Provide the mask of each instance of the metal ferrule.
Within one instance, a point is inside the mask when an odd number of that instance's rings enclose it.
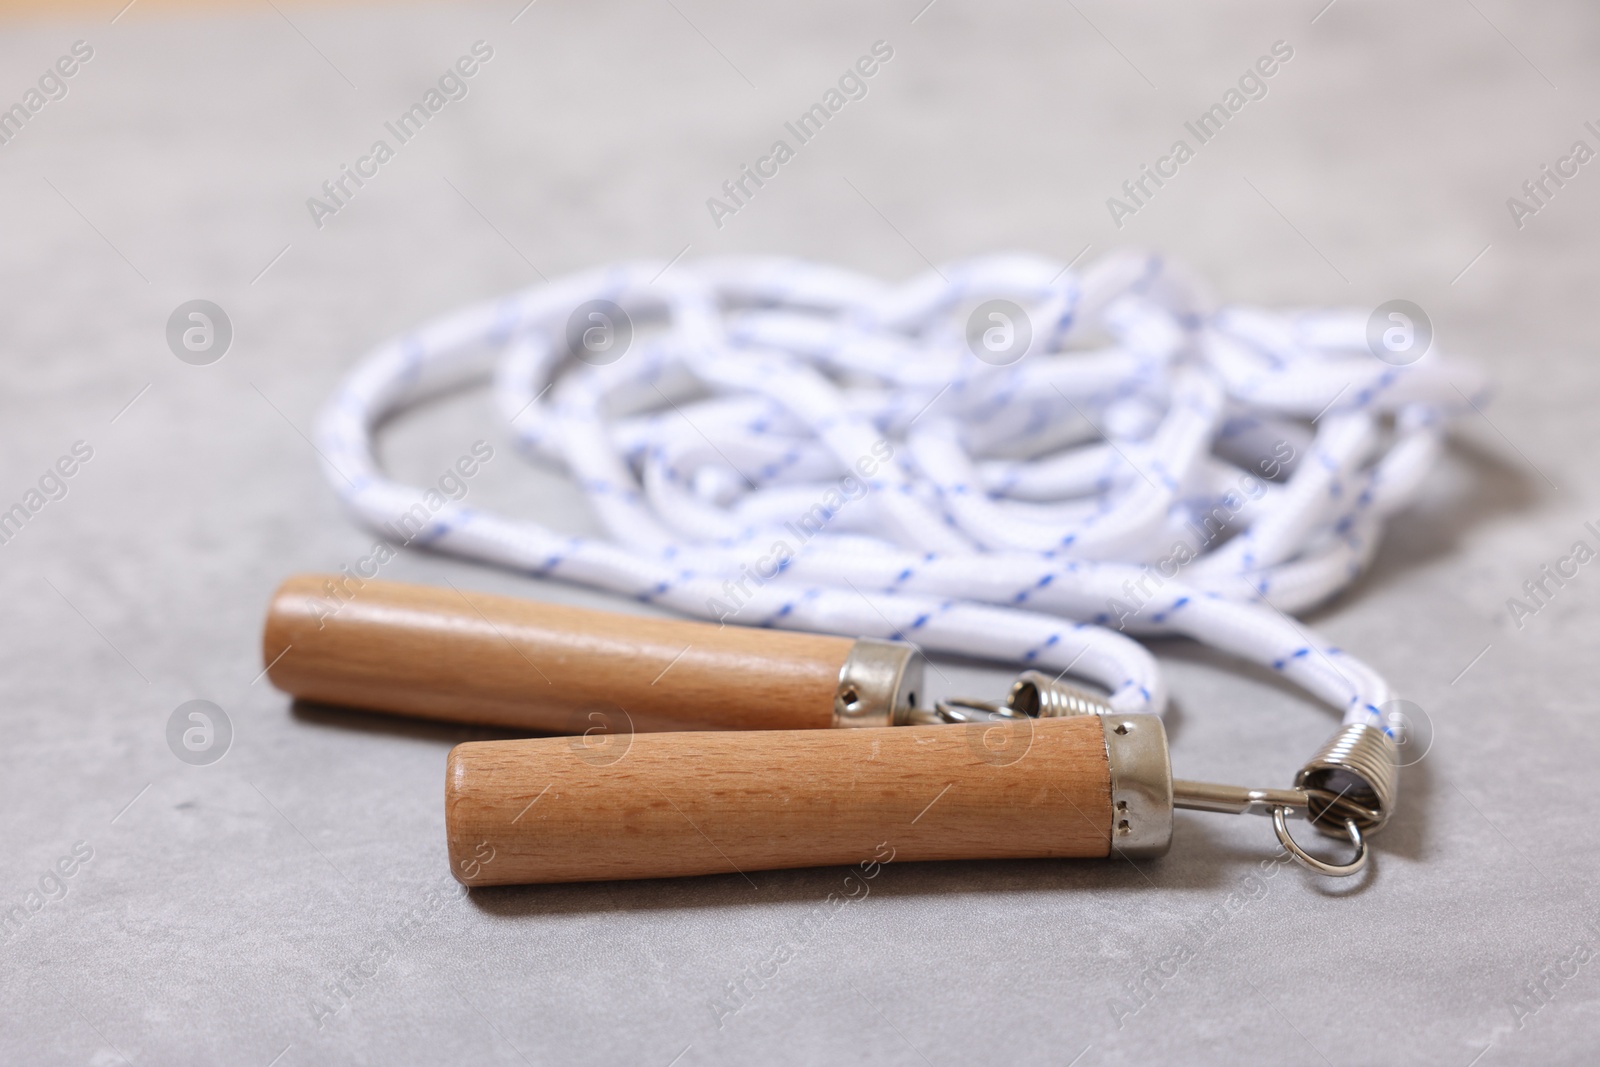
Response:
[[[1112,853],[1132,859],[1162,856],[1169,850],[1172,836],[1173,791],[1168,746],[1161,717],[1152,714],[1100,715],[1110,773],[1112,812],[1110,839]]]
[[[833,726],[838,727],[884,727],[903,724],[916,710],[919,698],[923,695],[923,671],[916,647],[908,643],[867,638],[859,638],[840,669],[834,702]]]

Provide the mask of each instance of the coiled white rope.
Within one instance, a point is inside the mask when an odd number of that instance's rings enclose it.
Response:
[[[1373,556],[1384,519],[1412,498],[1436,459],[1450,418],[1470,410],[1486,386],[1478,373],[1432,352],[1410,366],[1392,366],[1367,351],[1367,313],[1347,310],[1282,312],[1212,305],[1187,274],[1153,255],[1116,254],[1080,274],[1043,258],[1012,254],[971,259],[895,286],[830,266],[769,257],[633,263],[586,272],[457,312],[380,346],[361,361],[321,414],[316,434],[331,485],[370,528],[427,518],[414,543],[524,572],[603,588],[690,614],[748,624],[911,640],[928,649],[1069,672],[1105,687],[1119,712],[1162,711],[1167,691],[1152,655],[1126,634],[1182,634],[1275,670],[1357,722],[1376,722],[1391,690],[1369,666],[1311,634],[1292,618],[1343,589]],[[493,375],[499,407],[528,455],[562,466],[581,487],[612,540],[577,537],[461,504],[388,479],[374,458],[373,428],[410,404]],[[1020,305],[1033,340],[1022,358],[1003,367],[976,357],[967,337],[970,310],[994,298]],[[631,323],[598,318],[597,342],[627,350],[605,365],[573,359],[569,324],[579,306],[600,299],[622,307]]]

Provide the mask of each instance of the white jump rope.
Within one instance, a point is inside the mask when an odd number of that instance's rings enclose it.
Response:
[[[596,586],[681,612],[730,622],[915,641],[924,648],[1076,674],[1106,688],[1117,712],[1162,712],[1167,688],[1151,654],[1126,634],[1181,634],[1275,670],[1342,712],[1345,722],[1381,725],[1390,686],[1366,664],[1319,639],[1291,618],[1342,590],[1372,558],[1385,519],[1412,499],[1442,448],[1448,419],[1468,411],[1486,386],[1478,372],[1433,353],[1396,367],[1369,352],[1367,311],[1274,312],[1210,303],[1187,274],[1158,257],[1121,253],[1081,273],[1030,255],[972,258],[895,286],[830,266],[770,257],[633,263],[586,272],[457,312],[380,346],[361,361],[321,414],[317,435],[331,485],[370,528],[428,518],[415,543],[534,575]],[[500,409],[525,452],[563,468],[581,487],[612,540],[569,536],[533,520],[496,515],[387,478],[374,456],[373,428],[408,405],[492,375]]]

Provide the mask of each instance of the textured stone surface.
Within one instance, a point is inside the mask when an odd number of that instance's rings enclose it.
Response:
[[[0,1060],[9,1063],[1018,1063],[1589,1063],[1600,1026],[1600,963],[1561,963],[1594,934],[1597,578],[1587,570],[1518,630],[1504,602],[1598,518],[1593,323],[1600,174],[1591,163],[1518,231],[1504,201],[1597,123],[1596,14],[1585,4],[1268,5],[1011,5],[857,6],[569,5],[492,5],[251,9],[217,14],[157,7],[10,22],[0,36],[1,104],[82,38],[95,55],[0,154],[1,503],[7,506],[78,439],[95,455],[0,554],[0,716],[8,754],[0,781],[0,906],[11,907],[82,841],[65,894],[18,922],[0,946]],[[1490,365],[1502,387],[1486,418],[1467,422],[1420,505],[1393,525],[1373,572],[1310,622],[1384,671],[1436,724],[1435,749],[1404,777],[1402,813],[1379,840],[1375,873],[1348,886],[1258,865],[1275,852],[1265,821],[1180,814],[1174,851],[1159,862],[891,865],[860,900],[800,935],[796,925],[844,882],[835,868],[662,882],[456,892],[446,872],[440,798],[444,753],[472,731],[291,706],[257,677],[259,616],[281,575],[355,560],[371,541],[342,516],[303,437],[319,404],[366,345],[465,302],[617,257],[783,250],[901,278],[948,257],[1017,246],[1069,258],[1124,241],[1159,246],[1192,263],[1227,296],[1273,303],[1417,301],[1432,312],[1442,343]],[[1261,675],[1174,642],[1160,647],[1176,696],[1169,720],[1180,774],[1279,785],[1333,727],[1331,715]],[[703,202],[879,38],[896,50],[870,89],[719,231]],[[304,202],[478,38],[496,50],[472,85],[319,231]],[[1280,38],[1296,53],[1255,101],[1119,232],[1104,201]],[[383,439],[393,469],[426,479],[480,435],[504,443],[484,395],[464,394],[400,421]],[[579,531],[593,525],[571,488],[502,451],[474,490],[483,501]],[[162,336],[171,309],[198,296],[219,302],[236,324],[232,351],[208,368],[178,363]],[[163,732],[172,709],[192,698],[217,702],[236,730],[228,756],[201,768],[174,759]],[[602,606],[604,596],[409,553],[388,574]],[[728,983],[762,970],[787,939],[794,956],[735,1014],[717,1017]],[[950,690],[994,691],[1007,671],[941,663]],[[1522,1019],[1511,1002],[1549,966],[1553,999]]]

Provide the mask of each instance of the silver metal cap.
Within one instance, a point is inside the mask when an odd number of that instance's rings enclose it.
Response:
[[[922,664],[916,647],[908,643],[867,638],[859,638],[840,670],[834,703],[833,726],[838,727],[885,727],[903,723],[924,697]]]
[[[1173,792],[1169,754],[1161,717],[1149,714],[1101,715],[1111,780],[1112,820],[1110,840],[1114,852],[1133,859],[1164,855],[1170,848],[1172,833]]]

